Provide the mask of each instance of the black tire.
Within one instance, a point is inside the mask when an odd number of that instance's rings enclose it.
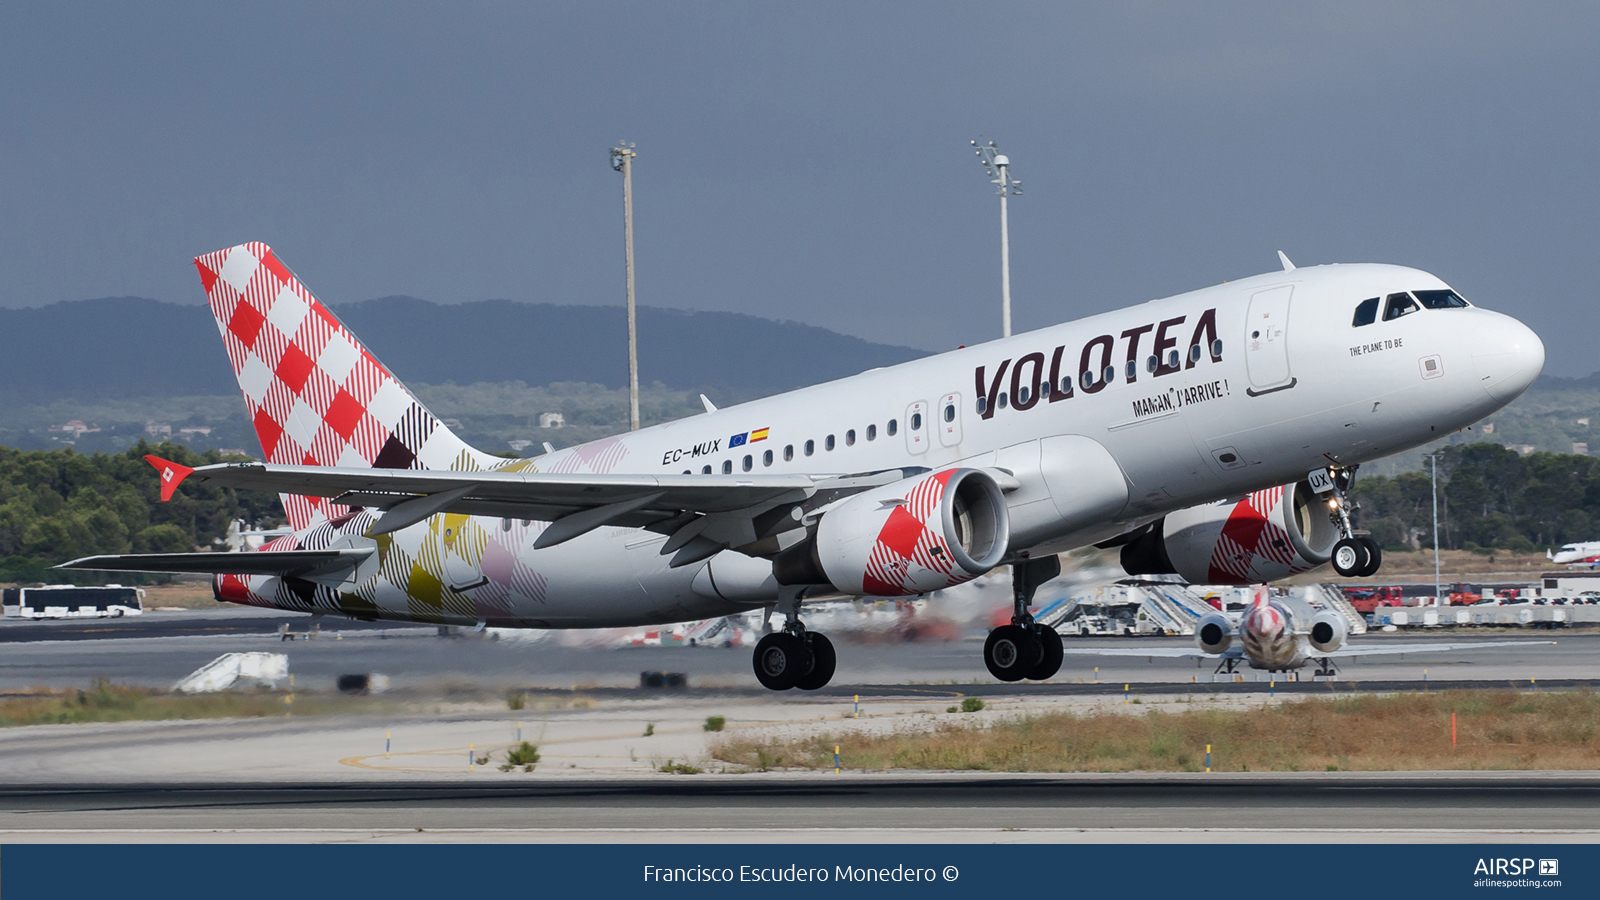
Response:
[[[753,656],[753,668],[758,681],[769,690],[787,690],[794,687],[799,679],[810,666],[808,655],[800,639],[786,633],[778,632],[766,636],[757,644]]]
[[[1375,575],[1381,567],[1382,561],[1382,552],[1381,547],[1371,536],[1361,536],[1356,539],[1361,542],[1368,553],[1368,562],[1363,568],[1360,574],[1364,577]]]
[[[1336,572],[1343,577],[1360,577],[1366,567],[1369,556],[1366,546],[1355,538],[1345,538],[1337,542],[1333,549],[1331,562]]]
[[[1035,624],[1032,632],[1042,647],[1041,660],[1027,672],[1026,678],[1030,680],[1045,680],[1054,676],[1059,670],[1064,658],[1064,650],[1061,637],[1054,629],[1043,625]]]
[[[798,679],[795,685],[798,689],[809,691],[819,690],[830,682],[836,670],[836,653],[830,640],[824,635],[819,633],[807,632],[805,640],[812,663],[808,671]]]
[[[1042,644],[1028,630],[1016,625],[1005,625],[991,631],[986,641],[984,651],[984,661],[991,674],[1001,681],[1013,682],[1023,680],[1032,668],[1038,664],[1043,653]]]

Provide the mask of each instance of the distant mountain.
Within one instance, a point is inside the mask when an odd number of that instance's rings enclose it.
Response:
[[[0,394],[11,400],[96,399],[233,394],[237,389],[211,316],[205,307],[125,297],[59,303],[35,308],[0,310]],[[584,381],[618,388],[626,384],[626,318],[622,307],[531,304],[500,300],[441,305],[410,297],[389,297],[338,306],[335,313],[403,381],[430,384],[521,381],[532,385]],[[640,380],[679,389],[729,386],[742,396],[793,389],[924,356],[924,351],[861,340],[817,327],[726,312],[693,312],[647,307],[638,310]]]

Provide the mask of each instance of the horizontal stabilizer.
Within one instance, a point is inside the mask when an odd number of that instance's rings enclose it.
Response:
[[[334,574],[355,569],[376,551],[372,547],[319,550],[268,551],[221,553],[171,553],[104,555],[85,557],[60,564],[54,568],[106,571],[286,576],[320,580]]]

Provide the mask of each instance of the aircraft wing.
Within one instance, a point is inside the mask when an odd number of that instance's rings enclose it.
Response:
[[[1167,645],[1143,647],[1090,647],[1076,648],[1069,642],[1064,642],[1064,655],[1085,655],[1115,657],[1180,658],[1197,658],[1220,659],[1232,656],[1237,657],[1243,654],[1235,647],[1221,654],[1211,654],[1194,647]]]
[[[1436,643],[1404,643],[1374,642],[1345,647],[1329,653],[1313,651],[1308,655],[1314,658],[1332,657],[1337,658],[1389,654],[1457,651],[1506,646],[1526,646],[1555,645],[1556,641],[1521,641],[1491,641]]]
[[[743,548],[795,524],[785,507],[849,494],[909,477],[916,471],[894,469],[860,475],[832,476],[763,474],[697,475],[576,474],[517,471],[448,471],[279,465],[256,462],[214,464],[193,469],[152,456],[145,459],[160,472],[162,501],[168,500],[181,482],[324,498],[343,505],[380,510],[383,514],[367,533],[372,537],[398,530],[442,512],[551,522],[535,541],[535,549],[557,545],[605,525],[644,528],[670,535],[661,553],[675,553],[672,566],[694,563],[728,547]]]
[[[59,565],[54,568],[105,571],[292,576],[314,581],[337,583],[374,553],[374,548],[367,547],[318,550],[200,553],[175,553],[100,555],[76,559]]]

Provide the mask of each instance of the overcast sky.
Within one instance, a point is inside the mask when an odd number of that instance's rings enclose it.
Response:
[[[0,306],[131,294],[187,303],[203,300],[190,258],[247,239],[267,241],[322,299],[335,303],[403,293],[446,303],[488,298],[614,305],[622,301],[621,178],[608,167],[607,149],[621,137],[636,142],[638,297],[643,304],[790,318],[889,343],[941,349],[998,336],[998,205],[967,140],[994,135],[1025,185],[1011,216],[1014,309],[1019,331],[1273,269],[1280,247],[1299,264],[1382,260],[1430,269],[1477,303],[1522,317],[1545,338],[1550,375],[1600,370],[1600,270],[1600,5],[1543,3],[1154,4],[808,3],[316,4],[4,4],[0,16]]]

